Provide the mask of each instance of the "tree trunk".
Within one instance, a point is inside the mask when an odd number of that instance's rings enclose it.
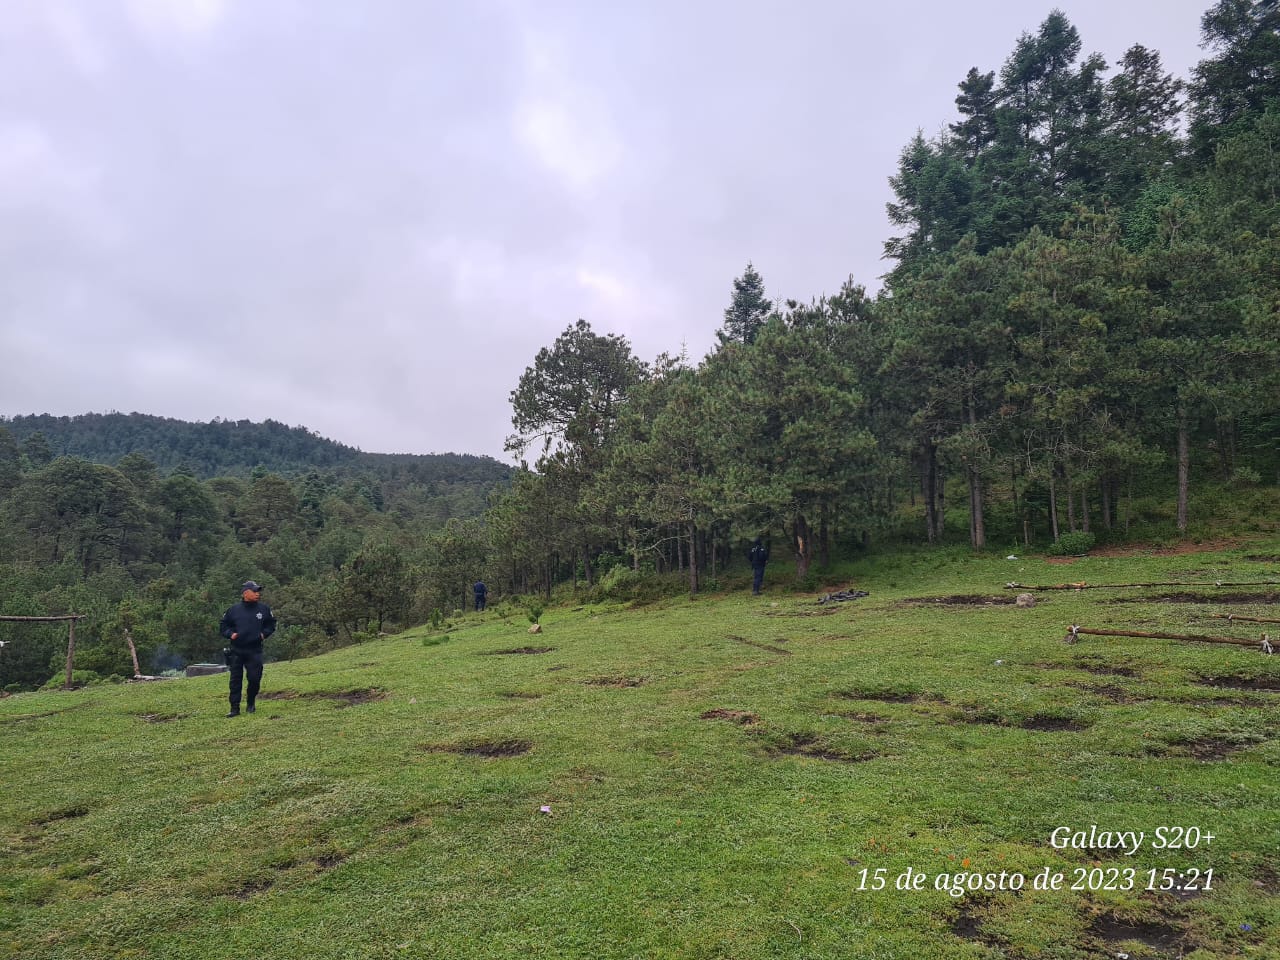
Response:
[[[797,579],[801,580],[807,575],[813,555],[813,542],[812,532],[803,515],[797,514],[795,518],[793,531],[794,535],[797,569]]]
[[[1188,522],[1189,455],[1189,431],[1187,410],[1181,406],[1178,410],[1177,445],[1177,528],[1180,534],[1185,534]]]
[[[970,467],[969,473],[971,526],[971,546],[975,549],[985,549],[985,534],[982,480],[976,468]]]
[[[1056,484],[1056,466],[1051,471],[1048,479],[1049,499],[1049,508],[1052,540],[1056,543],[1060,538],[1057,503]]]
[[[1081,529],[1086,533],[1090,532],[1090,520],[1088,494],[1088,485],[1081,487],[1080,501],[1081,513]]]
[[[940,543],[944,537],[945,517],[945,474],[936,464],[936,449],[935,451],[935,493],[937,500],[937,508],[935,514],[935,540]]]
[[[698,578],[698,567],[696,551],[698,532],[695,524],[691,521],[688,525],[689,551],[690,562],[689,567],[689,587],[691,596],[696,595],[699,587]]]
[[[936,448],[929,444],[925,449],[921,458],[921,474],[922,494],[925,510],[925,517],[928,543],[932,544],[936,542]]]
[[[830,568],[830,542],[828,520],[829,505],[824,503],[821,508],[819,532],[819,564],[824,568]]]
[[[1101,497],[1102,519],[1104,529],[1109,531],[1112,527],[1111,506],[1111,481],[1105,478],[1101,483],[1101,487],[1100,491]]]

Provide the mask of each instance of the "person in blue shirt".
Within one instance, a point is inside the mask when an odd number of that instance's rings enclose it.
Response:
[[[487,597],[487,587],[483,580],[479,580],[473,585],[474,603],[475,611],[480,612],[485,610]]]
[[[242,600],[227,610],[220,623],[221,635],[231,643],[224,651],[230,672],[230,711],[227,718],[239,716],[243,678],[248,676],[247,711],[254,714],[264,666],[264,641],[276,630],[276,621],[269,607],[261,601],[262,586],[251,580],[242,584]]]

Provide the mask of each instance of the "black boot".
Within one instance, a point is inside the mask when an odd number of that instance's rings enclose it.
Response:
[[[256,709],[254,701],[249,701],[246,708],[247,712],[251,714],[255,713]]]
[[[240,712],[238,704],[232,704],[230,711],[226,716],[227,718],[231,718],[239,716]]]

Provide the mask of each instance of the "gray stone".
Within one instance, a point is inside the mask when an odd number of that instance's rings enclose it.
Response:
[[[185,669],[185,677],[193,677],[211,675],[227,672],[228,667],[222,664],[206,663],[189,664]]]
[[[1020,608],[1032,608],[1036,606],[1036,601],[1034,597],[1031,593],[1020,593],[1016,599],[1016,606]]]

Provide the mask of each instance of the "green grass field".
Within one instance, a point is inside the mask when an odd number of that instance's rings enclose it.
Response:
[[[25,958],[875,958],[1280,957],[1280,660],[1248,647],[1092,636],[1064,644],[1067,625],[1257,636],[1267,626],[1214,623],[1211,612],[1280,617],[1280,588],[1183,588],[1172,602],[1153,589],[1040,592],[1035,609],[1014,608],[1005,581],[1280,580],[1280,541],[1273,538],[1210,553],[1080,559],[1070,566],[943,552],[867,558],[830,586],[856,586],[872,596],[832,607],[775,586],[761,599],[743,591],[643,606],[595,605],[548,611],[539,637],[522,620],[472,616],[445,638],[416,631],[309,660],[268,665],[258,714],[225,720],[225,676],[19,695],[1,700],[0,957]],[[1138,852],[1051,847],[1055,828],[1146,834]],[[1023,890],[935,890],[942,874],[1024,875]],[[1032,889],[1044,869],[1064,877],[1059,890]],[[894,889],[905,870],[925,875],[921,890]]]

